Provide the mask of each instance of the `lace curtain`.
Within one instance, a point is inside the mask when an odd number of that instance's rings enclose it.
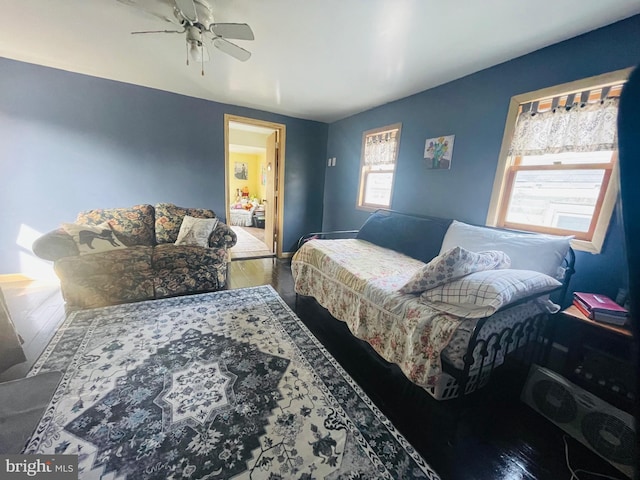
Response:
[[[398,131],[396,130],[367,135],[365,142],[365,147],[364,164],[368,166],[385,165],[395,164],[396,152],[398,147],[397,136]]]
[[[608,98],[601,101],[576,105],[569,108],[560,107],[540,113],[522,112],[518,117],[509,155],[514,156],[537,155],[567,152],[590,152],[608,150],[613,150],[617,148],[617,131],[616,124],[618,108],[618,98]]]

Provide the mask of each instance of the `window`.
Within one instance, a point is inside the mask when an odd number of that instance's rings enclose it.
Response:
[[[396,164],[400,138],[401,124],[392,125],[364,132],[363,137],[360,183],[357,206],[361,208],[379,208],[390,207],[392,195]]]
[[[511,102],[487,221],[488,225],[520,230],[561,235],[574,235],[572,246],[577,249],[600,253],[618,193],[617,146],[617,117],[618,99],[624,82],[630,71],[626,69],[621,71],[513,97]]]

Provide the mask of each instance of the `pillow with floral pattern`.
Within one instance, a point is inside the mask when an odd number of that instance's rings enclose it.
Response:
[[[511,264],[510,259],[507,254],[501,251],[487,251],[476,253],[460,247],[453,247],[436,257],[415,273],[405,285],[400,288],[399,293],[420,293],[448,283],[475,272],[490,270],[509,268]]]

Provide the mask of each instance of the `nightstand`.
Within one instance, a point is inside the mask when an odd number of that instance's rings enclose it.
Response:
[[[588,318],[573,305],[553,316],[556,323],[565,325],[564,330],[569,333],[564,341],[554,340],[559,343],[565,343],[568,350],[565,365],[560,373],[569,380],[615,406],[628,412],[633,411],[635,399],[635,368],[633,352],[633,335],[629,328],[594,321]]]
[[[265,210],[264,206],[259,206],[254,210],[253,217],[253,226],[259,228],[265,228]]]

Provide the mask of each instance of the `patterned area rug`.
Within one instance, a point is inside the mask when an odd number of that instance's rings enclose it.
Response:
[[[269,251],[266,244],[256,238],[241,227],[231,226],[238,238],[236,245],[230,249],[231,257],[232,260],[266,257],[273,256],[273,252]]]
[[[64,375],[24,453],[79,454],[80,478],[125,479],[233,478],[252,479],[435,479],[439,478],[315,338],[270,286],[262,286],[74,312],[61,328],[30,373],[60,370]]]

